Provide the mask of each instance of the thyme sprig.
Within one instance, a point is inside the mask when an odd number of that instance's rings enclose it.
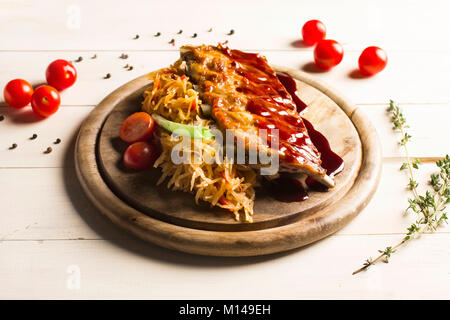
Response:
[[[362,267],[352,273],[355,274],[365,270],[372,265],[380,261],[388,263],[391,256],[401,246],[408,241],[415,238],[419,235],[426,232],[433,232],[441,225],[448,222],[446,210],[446,206],[450,201],[450,158],[447,154],[443,159],[436,162],[439,172],[430,175],[429,183],[431,186],[431,190],[427,190],[424,194],[420,195],[417,189],[419,184],[414,176],[414,169],[419,169],[420,161],[417,159],[412,160],[409,155],[407,147],[407,143],[411,140],[411,136],[406,131],[409,127],[403,114],[397,103],[391,100],[388,110],[392,116],[393,129],[399,131],[401,135],[400,143],[405,153],[405,160],[399,170],[408,170],[409,178],[408,188],[412,191],[412,198],[408,199],[409,206],[407,207],[406,212],[414,212],[417,216],[416,221],[409,226],[402,240],[394,246],[389,246],[382,250],[378,250],[379,254],[375,259],[369,258],[364,262]]]

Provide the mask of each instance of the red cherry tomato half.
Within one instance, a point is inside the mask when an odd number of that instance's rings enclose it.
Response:
[[[303,40],[306,45],[311,46],[315,44],[319,41],[325,38],[326,34],[326,28],[324,24],[320,21],[318,20],[310,20],[303,25],[302,30],[302,34]]]
[[[322,69],[327,70],[337,65],[341,62],[343,58],[344,52],[343,48],[341,44],[334,40],[326,39],[327,40],[322,40],[318,42],[314,50],[314,59],[317,66]]]
[[[10,106],[14,108],[22,108],[26,106],[30,103],[32,94],[33,94],[33,89],[31,85],[26,81],[22,79],[14,79],[7,83],[4,89],[4,98],[6,103]]]
[[[138,171],[142,171],[151,168],[159,155],[159,151],[154,144],[148,142],[144,142],[136,142],[130,145],[126,150],[124,154],[123,161],[125,167],[128,168],[134,169]]]
[[[386,67],[388,59],[386,52],[380,48],[375,46],[371,46],[366,48],[361,54],[358,61],[360,72],[364,75],[368,76],[373,75],[380,72]]]
[[[31,105],[34,112],[41,117],[47,117],[55,113],[59,109],[60,103],[60,96],[58,91],[54,88],[48,85],[42,85],[36,89],[32,96],[31,101]]]
[[[46,71],[46,75],[47,83],[55,88],[60,91],[65,89],[73,85],[77,78],[77,73],[75,67],[71,63],[63,59],[59,59],[54,61],[47,67]]]
[[[122,140],[130,144],[135,142],[148,140],[152,137],[157,125],[153,118],[149,114],[145,112],[138,112],[131,115],[124,120],[120,128],[119,135]]]

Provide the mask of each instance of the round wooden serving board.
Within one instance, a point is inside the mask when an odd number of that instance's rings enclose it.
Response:
[[[381,171],[381,150],[376,131],[366,117],[350,102],[335,91],[305,73],[280,67],[273,68],[291,75],[297,82],[298,96],[309,106],[303,116],[327,137],[333,150],[344,159],[345,166],[343,171],[335,177],[336,186],[327,192],[310,192],[307,201],[286,203],[275,200],[261,188],[256,189],[256,196],[253,223],[237,222],[228,211],[203,203],[196,205],[192,194],[169,191],[164,184],[155,186],[160,174],[159,168],[137,173],[122,166],[122,155],[127,146],[118,136],[119,127],[124,119],[141,108],[142,93],[151,83],[144,75],[120,87],[103,100],[84,123],[78,136],[75,155],[77,173],[84,190],[99,210],[115,223],[143,239],[165,247],[197,254],[220,256],[250,256],[268,254],[288,250],[308,244],[334,233],[348,223],[368,202],[376,189]]]

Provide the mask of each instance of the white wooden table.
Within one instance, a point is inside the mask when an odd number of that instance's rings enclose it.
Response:
[[[385,110],[390,98],[400,103],[411,126],[412,141],[410,151],[425,162],[420,183],[426,185],[426,175],[434,170],[433,160],[450,152],[448,128],[450,112],[450,51],[448,14],[450,7],[447,1],[291,1],[263,1],[243,3],[237,0],[217,1],[102,1],[0,0],[0,88],[13,78],[24,78],[36,85],[45,81],[45,69],[49,62],[59,58],[74,60],[81,56],[83,61],[75,64],[79,74],[77,84],[62,94],[62,106],[56,115],[37,122],[29,109],[17,112],[0,102],[0,113],[6,117],[0,124],[0,298],[74,298],[217,299],[394,298],[450,298],[450,230],[446,227],[433,234],[427,234],[400,249],[387,264],[379,264],[356,276],[350,275],[365,259],[399,240],[413,218],[402,214],[407,205],[406,175],[398,170],[402,154]],[[74,141],[80,124],[100,100],[118,86],[140,75],[169,64],[177,58],[179,45],[187,43],[200,44],[229,40],[230,47],[264,53],[270,63],[308,70],[312,59],[312,49],[298,46],[302,23],[313,18],[319,18],[327,25],[329,37],[340,41],[345,47],[344,61],[332,71],[315,75],[341,91],[367,112],[377,128],[383,147],[383,172],[378,191],[371,202],[352,223],[334,235],[307,247],[286,253],[254,258],[216,258],[195,256],[166,250],[138,240],[117,228],[99,214],[83,193],[74,173],[73,157]],[[370,79],[355,79],[352,75],[360,52],[368,45],[379,45],[388,52],[389,64],[383,72]],[[122,67],[127,63],[135,66],[131,72]],[[7,150],[12,143],[18,143],[18,149]],[[54,147],[51,154],[42,153],[49,146]],[[118,57],[123,53],[130,55],[126,61]],[[51,144],[57,137],[63,141],[58,145]],[[39,134],[36,140],[28,140],[33,133]],[[108,72],[113,76],[109,80],[102,79]],[[232,29],[236,30],[234,36],[225,35]],[[173,37],[176,46],[167,44]],[[161,31],[161,37],[152,36]],[[89,59],[95,53],[98,59]]]

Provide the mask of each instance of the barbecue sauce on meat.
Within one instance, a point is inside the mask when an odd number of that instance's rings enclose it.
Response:
[[[279,79],[267,62],[265,58],[257,54],[244,52],[223,47],[220,51],[230,58],[233,67],[237,74],[243,77],[243,81],[236,90],[245,94],[247,99],[246,110],[252,114],[255,126],[259,129],[267,129],[267,145],[271,147],[272,129],[278,129],[279,143],[279,151],[287,163],[307,165],[319,172],[324,172],[319,155],[309,136],[302,119],[297,110],[303,110],[306,106],[297,96],[289,94],[289,90],[296,90],[295,80],[285,78]],[[280,83],[283,79],[284,83]]]
[[[342,158],[332,151],[329,143],[325,136],[318,131],[314,129],[313,125],[306,119],[302,118],[311,139],[313,143],[321,154],[322,166],[327,172],[328,175],[332,177],[342,171],[344,166],[344,162]],[[306,104],[301,101],[296,94],[297,87],[295,80],[291,77],[285,74],[281,73],[277,73],[277,77],[284,86],[291,96],[296,104],[298,112],[302,111],[306,108]]]
[[[322,161],[322,166],[331,177],[335,176],[342,171],[344,167],[344,160],[331,150],[328,140],[319,131],[315,130],[312,124],[307,120],[303,118],[303,121],[308,131],[311,140],[320,153],[320,157]],[[282,175],[281,177],[275,180],[271,181],[267,187],[271,195],[276,199],[283,202],[294,202],[306,200],[309,197],[307,192],[298,179],[292,178],[287,175]],[[281,73],[277,73],[278,78],[292,97],[297,107],[298,112],[303,111],[307,106],[297,97],[296,93],[297,87],[294,79],[287,75]],[[319,191],[326,191],[327,188],[312,178],[308,177],[306,181],[308,188]]]
[[[226,112],[239,112],[241,107],[245,111],[251,114],[254,128],[267,130],[267,144],[270,148],[272,129],[278,129],[280,162],[288,167],[292,166],[294,173],[296,167],[303,167],[308,172],[333,176],[343,169],[343,160],[331,150],[327,139],[306,120],[302,118],[300,114],[307,106],[296,96],[296,81],[287,75],[275,73],[264,57],[257,54],[233,50],[223,46],[211,48],[226,56],[229,60],[221,59],[220,55],[214,60],[214,53],[204,54],[208,59],[194,49],[185,53],[185,60],[195,60],[191,73],[195,76],[204,76],[202,83],[205,101],[211,104],[213,109],[218,111],[215,117],[219,117],[224,122]],[[268,188],[273,197],[281,201],[293,202],[305,200],[308,196],[301,183],[288,174],[282,173],[280,178],[272,182]],[[309,178],[306,181],[308,188],[319,189],[327,189],[319,183]],[[239,95],[233,95],[233,91],[245,94],[245,100],[240,100]],[[228,62],[233,72],[222,72],[227,66]],[[224,84],[230,85],[231,89],[227,91],[226,87],[220,87]],[[238,76],[234,81],[233,74]],[[230,124],[226,122],[225,129]],[[215,93],[214,88],[219,89]],[[246,105],[240,105],[244,101]]]
[[[285,74],[281,73],[277,73],[277,77],[278,79],[282,84],[291,96],[296,106],[297,111],[300,115],[307,107],[307,105],[296,95],[297,87],[295,80],[291,77]]]
[[[306,190],[298,179],[292,178],[286,175],[283,175],[278,178],[270,181],[264,182],[263,186],[267,190],[271,197],[279,201],[284,202],[296,202],[303,201],[308,199],[308,194]]]

